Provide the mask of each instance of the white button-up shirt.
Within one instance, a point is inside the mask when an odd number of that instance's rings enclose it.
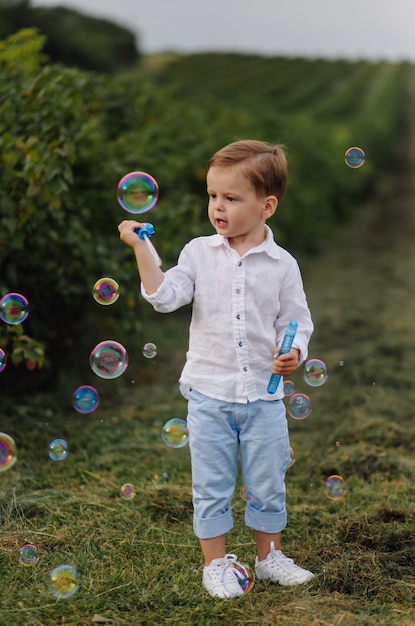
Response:
[[[186,362],[180,377],[181,386],[190,386],[207,396],[232,402],[246,403],[260,399],[273,400],[284,397],[282,379],[275,394],[269,394],[267,390],[275,348],[280,347],[289,321],[296,320],[299,326],[292,346],[300,350],[300,363],[305,360],[313,326],[298,265],[293,256],[275,243],[271,229],[266,224],[264,241],[241,256],[230,246],[227,238],[217,234],[195,238],[185,245],[175,266],[165,272],[163,282],[156,292],[149,296],[141,284],[141,294],[159,312],[170,312],[193,301]]]

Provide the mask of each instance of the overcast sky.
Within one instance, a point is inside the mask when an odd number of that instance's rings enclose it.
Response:
[[[415,62],[415,0],[184,0],[32,0],[32,6],[67,6],[91,15],[102,17],[120,23],[138,34],[140,51],[151,53],[170,50],[187,53],[201,51],[232,51],[263,54],[274,56],[281,55],[355,59],[364,58],[372,60],[384,59],[399,61],[403,59]]]

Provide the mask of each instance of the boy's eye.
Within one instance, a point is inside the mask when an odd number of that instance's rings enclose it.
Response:
[[[231,196],[227,196],[227,200],[231,202],[235,200],[235,198]]]

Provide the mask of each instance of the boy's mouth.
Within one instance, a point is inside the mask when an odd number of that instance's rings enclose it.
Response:
[[[215,222],[218,227],[224,227],[227,223],[226,221],[220,218],[215,218]]]

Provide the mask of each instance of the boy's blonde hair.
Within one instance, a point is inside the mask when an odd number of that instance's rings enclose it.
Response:
[[[258,195],[275,195],[280,202],[287,187],[288,175],[287,160],[283,147],[256,140],[241,140],[229,144],[218,151],[212,156],[208,164],[208,170],[212,167],[223,168],[237,165],[242,167],[243,173],[252,184]]]

